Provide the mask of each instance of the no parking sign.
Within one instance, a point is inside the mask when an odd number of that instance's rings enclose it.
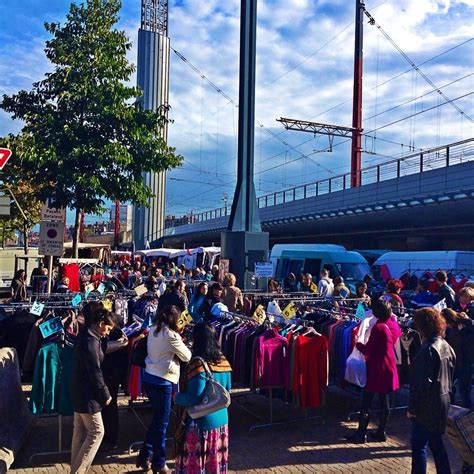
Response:
[[[64,222],[60,221],[57,222],[53,221],[42,221],[40,225],[39,255],[46,255],[61,256],[64,251]]]

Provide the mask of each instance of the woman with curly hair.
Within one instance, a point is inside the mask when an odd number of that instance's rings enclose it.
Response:
[[[448,456],[441,437],[445,433],[456,358],[454,351],[448,343],[443,339],[446,327],[445,321],[439,312],[433,308],[424,308],[417,311],[414,316],[414,328],[420,333],[422,340],[422,345],[413,362],[411,377],[409,403],[407,417],[412,421],[412,474],[426,474],[427,454],[428,445],[434,458],[437,473],[451,474]]]

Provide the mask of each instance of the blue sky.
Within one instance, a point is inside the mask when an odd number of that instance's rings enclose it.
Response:
[[[267,193],[346,172],[350,163],[350,146],[335,139],[332,153],[327,153],[327,137],[285,131],[274,119],[283,116],[350,126],[351,120],[354,2],[342,0],[258,0],[259,25],[258,30],[255,159],[257,195]],[[232,196],[235,182],[235,164],[238,110],[172,53],[170,101],[174,123],[170,128],[169,141],[185,158],[184,166],[168,174],[167,211],[177,216],[191,210],[197,212],[221,206],[224,195]],[[451,99],[473,92],[474,43],[472,39],[474,0],[366,0],[366,8],[389,35],[417,64],[427,61],[420,69]],[[172,45],[237,103],[238,96],[239,1],[235,0],[170,0],[170,35]],[[369,131],[443,102],[442,98],[410,67],[400,54],[375,28],[366,23],[364,34],[364,130]],[[0,0],[0,93],[11,94],[27,88],[51,68],[43,53],[44,41],[48,38],[43,26],[44,21],[62,21],[70,2],[58,0]],[[379,163],[407,152],[409,145],[426,148],[449,143],[473,136],[473,125],[449,105],[378,130],[375,139],[363,139],[363,164]],[[119,27],[124,28],[134,44],[128,58],[136,63],[136,46],[141,0],[124,0]],[[21,124],[13,122],[0,111],[0,134],[18,131]],[[474,117],[473,94],[456,102],[463,111]]]

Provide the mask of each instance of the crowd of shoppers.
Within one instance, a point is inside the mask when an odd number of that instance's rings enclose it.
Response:
[[[328,270],[323,269],[317,282],[310,273],[297,276],[290,272],[284,282],[285,289],[328,297],[357,298],[376,319],[366,343],[357,342],[356,347],[364,355],[367,369],[367,383],[363,390],[357,430],[347,438],[351,443],[366,443],[368,434],[371,441],[386,442],[390,414],[389,395],[399,389],[399,383],[394,348],[402,333],[396,319],[408,308],[414,310],[412,330],[421,334],[422,346],[412,363],[408,416],[411,424],[412,473],[426,473],[427,447],[432,451],[438,473],[451,473],[442,437],[446,430],[449,404],[458,402],[463,407],[471,409],[471,383],[474,358],[474,326],[472,306],[474,299],[474,288],[466,286],[455,292],[448,283],[446,271],[435,272],[436,289],[424,279],[419,279],[416,294],[404,299],[402,281],[389,279],[382,295],[372,293],[369,278],[354,284],[352,294],[342,276],[331,278]],[[162,269],[153,264],[124,265],[114,276],[126,286],[143,284],[158,297],[158,312],[147,337],[147,354],[142,381],[154,413],[136,463],[138,468],[157,473],[167,473],[165,440],[173,401],[178,410],[179,418],[176,447],[175,472],[226,472],[228,465],[228,412],[223,408],[193,421],[187,410],[201,401],[210,372],[216,381],[229,391],[231,384],[231,367],[219,349],[215,330],[207,323],[224,308],[237,313],[244,311],[244,298],[233,273],[225,274],[222,284],[218,281],[216,269],[206,272],[168,266]],[[127,341],[114,315],[98,303],[88,303],[83,309],[84,324],[78,339],[73,378],[74,428],[71,457],[71,473],[87,472],[98,450],[114,450],[118,443],[119,419],[117,403],[119,388],[124,377],[119,368],[125,365]],[[26,297],[26,274],[20,269],[12,282],[12,301],[23,301]],[[178,321],[186,308],[195,322],[190,345],[183,340]],[[378,424],[376,430],[368,433],[374,399],[378,398]],[[109,273],[97,270],[91,277],[97,283],[107,281]],[[69,291],[69,277],[63,277],[56,286],[58,292]],[[440,312],[432,307],[441,300],[448,307]],[[184,366],[182,385],[177,387]]]

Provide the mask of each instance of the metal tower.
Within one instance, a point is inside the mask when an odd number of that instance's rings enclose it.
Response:
[[[169,101],[169,75],[170,53],[170,40],[168,36],[168,0],[141,0],[141,24],[138,35],[137,85],[143,91],[143,95],[140,99],[140,106],[148,110],[157,110],[161,108],[166,115]],[[164,233],[165,195],[166,174],[162,173],[144,173],[145,184],[150,187],[155,196],[149,200],[149,207],[135,207],[133,217],[133,239],[137,249],[143,249],[147,242],[152,242],[162,237]],[[166,142],[168,137],[168,130],[165,122],[162,131],[162,137]]]

